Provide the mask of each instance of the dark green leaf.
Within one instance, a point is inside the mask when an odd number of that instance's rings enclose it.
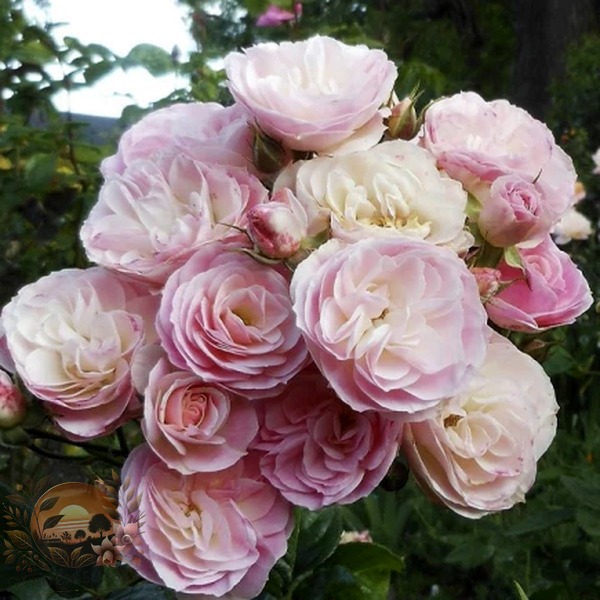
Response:
[[[576,498],[578,502],[595,510],[600,510],[600,484],[596,481],[585,481],[570,477],[561,477],[561,480],[570,493]]]
[[[600,513],[585,508],[577,509],[576,516],[576,520],[579,526],[591,537],[600,537]]]
[[[487,562],[493,555],[495,551],[494,547],[490,545],[482,545],[477,543],[473,540],[468,542],[453,549],[446,557],[445,562],[459,565],[467,569],[473,568]]]
[[[331,557],[326,561],[326,565],[341,565],[347,568],[354,573],[359,573],[363,571],[376,570],[386,570],[400,572],[404,570],[404,563],[403,559],[392,552],[385,547],[377,544],[360,542],[340,544]]]
[[[521,535],[544,530],[559,524],[573,520],[574,516],[574,511],[570,508],[554,509],[536,513],[512,526],[506,532],[507,535],[512,536]]]
[[[330,507],[317,512],[302,511],[300,528],[298,538],[296,561],[294,574],[301,574],[316,567],[327,559],[335,550],[339,543],[342,532],[342,519],[341,512],[335,507]]]

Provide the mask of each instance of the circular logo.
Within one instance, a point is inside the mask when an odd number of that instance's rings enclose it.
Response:
[[[62,567],[79,568],[103,563],[102,541],[114,535],[113,525],[119,525],[119,521],[110,517],[109,511],[113,512],[106,496],[97,488],[88,484],[71,482],[56,486],[44,493],[36,503],[30,522],[31,531],[36,544],[46,557]]]

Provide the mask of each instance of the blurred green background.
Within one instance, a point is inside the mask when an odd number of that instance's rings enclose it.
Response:
[[[142,66],[155,76],[175,71],[182,86],[154,107],[188,100],[231,102],[217,63],[229,51],[267,40],[302,39],[316,32],[384,49],[400,68],[396,92],[401,98],[419,83],[424,93],[419,102],[463,90],[475,90],[488,99],[505,97],[546,121],[565,150],[572,156],[587,194],[578,207],[597,226],[599,217],[600,175],[593,175],[591,155],[600,145],[600,1],[589,0],[305,0],[301,19],[272,28],[256,27],[256,19],[270,3],[262,0],[179,0],[188,10],[188,25],[197,47],[187,60],[146,43],[122,58],[103,46],[55,36],[53,25],[39,26],[28,21],[18,0],[0,0],[0,306],[24,284],[59,268],[87,265],[76,231],[95,200],[100,183],[99,160],[115,151],[118,132],[145,114],[138,106],[126,107],[119,122],[98,137],[84,123],[53,108],[54,93],[88,86],[115,69]],[[541,463],[537,481],[524,506],[477,521],[465,520],[424,498],[412,481],[397,491],[378,490],[372,497],[342,511],[345,529],[370,530],[373,539],[405,557],[405,570],[393,578],[392,598],[485,599],[518,598],[513,581],[519,582],[531,600],[600,598],[600,409],[599,316],[592,308],[575,326],[542,334],[535,354],[554,381],[561,410],[557,439]],[[1,484],[13,488],[24,474],[42,473],[52,459],[29,451],[21,441],[6,440],[0,452]],[[596,298],[600,298],[597,233],[586,241],[573,241],[565,247],[585,273]],[[74,466],[98,473],[93,457],[46,439],[39,448],[64,455],[63,475],[68,478]],[[60,78],[50,74],[48,66],[58,63],[68,67]],[[117,440],[103,441],[107,450],[119,447]],[[291,1],[277,0],[276,4],[291,10]]]

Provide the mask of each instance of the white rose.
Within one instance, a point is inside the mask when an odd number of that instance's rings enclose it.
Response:
[[[561,220],[557,223],[552,232],[555,238],[556,244],[561,245],[566,244],[572,240],[585,240],[589,238],[592,233],[592,225],[590,220],[584,215],[573,208],[569,210]]]
[[[511,508],[515,503],[524,501],[525,495],[534,483],[536,472],[536,463],[548,448],[556,432],[556,414],[558,409],[552,384],[540,365],[529,356],[521,352],[504,337],[494,333],[489,346],[485,362],[467,391],[440,404],[428,419],[405,425],[403,447],[412,471],[420,485],[458,514],[471,518],[478,518],[490,513]]]
[[[400,236],[426,240],[436,245],[448,246],[458,251],[466,250],[473,240],[464,229],[466,214],[467,195],[461,185],[438,171],[433,156],[427,151],[405,141],[384,142],[369,150],[339,157],[324,157],[310,160],[295,168],[295,180],[291,186],[301,204],[319,208],[311,210],[315,219],[322,220],[323,211],[330,211],[333,236],[351,242],[368,237],[391,237]],[[290,186],[290,173],[283,173],[281,179]]]

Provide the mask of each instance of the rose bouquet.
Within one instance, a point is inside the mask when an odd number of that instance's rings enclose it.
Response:
[[[143,557],[133,565],[144,578],[196,598],[253,598],[261,592],[273,566],[286,552],[295,506],[315,510],[364,498],[378,486],[400,455],[425,493],[464,517],[477,518],[521,503],[534,482],[537,462],[555,437],[557,405],[552,385],[540,365],[507,339],[511,331],[533,334],[572,322],[592,305],[588,283],[569,257],[556,246],[549,234],[575,202],[576,171],[545,125],[503,99],[489,103],[473,92],[440,99],[417,115],[414,95],[400,101],[393,92],[397,69],[383,52],[318,36],[298,43],[261,44],[225,58],[228,87],[236,103],[227,108],[214,103],[180,104],[151,113],[123,135],[116,154],[103,162],[104,186],[80,233],[93,268],[56,272],[23,288],[1,312],[5,363],[44,406],[58,429],[71,440],[83,441],[110,434],[129,421],[138,418],[146,441],[128,456],[120,477],[138,492],[145,523],[136,541]]]

